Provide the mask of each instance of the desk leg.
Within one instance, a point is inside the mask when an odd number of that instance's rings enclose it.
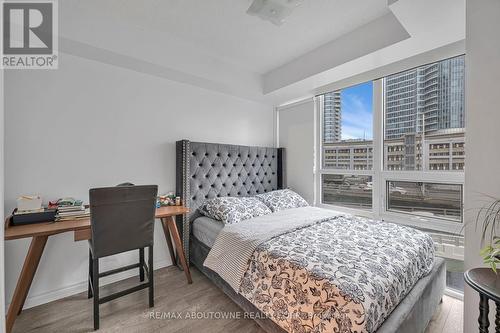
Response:
[[[479,324],[479,332],[482,333],[488,333],[489,321],[488,315],[489,313],[489,308],[488,299],[485,295],[481,294],[480,293],[479,314],[478,322]]]
[[[175,265],[177,264],[176,258],[173,247],[172,242],[172,241],[168,225],[166,219],[162,218],[161,220],[163,229],[167,244],[170,255],[171,256],[172,264]]]
[[[162,219],[162,222],[165,221],[171,234],[177,250],[177,255],[185,273],[189,284],[191,284],[192,280],[188,264],[185,257],[181,240],[178,231],[175,221],[173,217],[167,217],[164,219]]]
[[[33,237],[19,278],[13,295],[12,301],[9,307],[6,318],[6,332],[10,333],[13,327],[16,318],[22,309],[27,296],[45,246],[48,238],[48,236],[36,236]]]

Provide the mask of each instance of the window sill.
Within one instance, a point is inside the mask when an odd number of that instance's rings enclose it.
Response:
[[[351,208],[346,207],[342,206],[337,206],[328,204],[324,204],[320,203],[322,204],[317,204],[314,206],[321,208],[328,209],[337,212],[341,213],[348,214],[370,218],[374,218],[372,210],[367,210]]]
[[[458,222],[447,221],[442,219],[426,218],[422,218],[418,216],[414,215],[407,214],[394,212],[386,212],[381,215],[380,219],[386,222],[427,229],[440,232],[444,232],[453,234],[458,235],[463,235],[463,224]]]

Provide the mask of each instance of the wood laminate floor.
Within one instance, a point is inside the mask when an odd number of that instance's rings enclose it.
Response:
[[[244,317],[243,312],[226,296],[196,269],[192,268],[193,285],[188,285],[183,272],[175,267],[168,267],[155,271],[155,308],[148,309],[147,289],[101,305],[101,328],[98,332],[204,332],[209,333],[216,332],[264,333],[252,319],[237,319],[237,316]],[[13,332],[93,332],[92,309],[92,299],[87,299],[86,292],[22,311],[14,326]],[[462,332],[463,314],[463,306],[461,301],[445,296],[441,305],[427,328],[426,333],[455,333]],[[101,296],[138,284],[138,276],[109,285],[101,289]],[[233,318],[207,318],[221,314],[233,316]]]

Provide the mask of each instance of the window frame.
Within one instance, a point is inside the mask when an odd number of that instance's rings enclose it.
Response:
[[[315,181],[314,202],[316,206],[343,212],[410,226],[463,235],[463,217],[464,185],[465,181],[464,170],[430,171],[426,165],[428,157],[424,158],[422,170],[408,171],[394,171],[384,170],[384,155],[385,91],[385,78],[372,78],[373,88],[373,153],[372,170],[360,170],[324,168],[323,161],[323,96],[319,95],[314,98],[316,125],[315,136]],[[430,182],[434,183],[455,184],[462,186],[462,223],[435,217],[425,217],[413,214],[392,211],[388,209],[388,197],[386,191],[388,181]],[[325,174],[350,174],[371,176],[373,184],[372,195],[372,210],[367,210],[322,203],[322,182],[321,177]],[[365,79],[359,82],[350,84],[344,87],[338,87],[337,91],[370,81]],[[434,62],[437,62],[447,59],[443,58]]]

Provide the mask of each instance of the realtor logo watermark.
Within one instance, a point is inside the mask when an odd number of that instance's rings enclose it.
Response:
[[[1,67],[7,69],[57,69],[58,65],[58,25],[57,4],[56,0],[50,0],[38,1],[4,1],[2,4],[2,18],[3,22],[2,27],[3,32],[2,49],[2,58]]]

